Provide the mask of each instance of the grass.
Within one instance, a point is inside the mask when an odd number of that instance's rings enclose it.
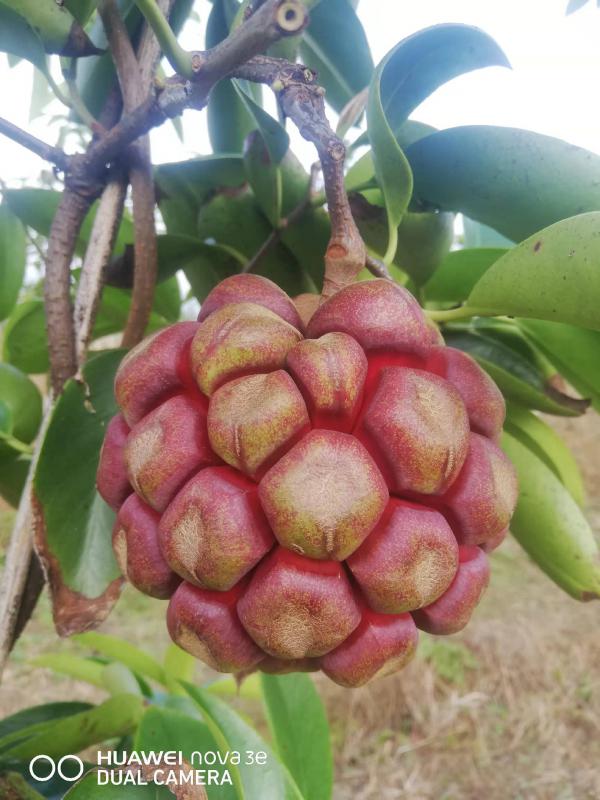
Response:
[[[493,556],[492,583],[470,625],[462,634],[446,638],[423,637],[417,657],[403,672],[356,691],[342,690],[319,675],[316,679],[329,712],[336,759],[336,800],[565,800],[600,799],[600,655],[599,604],[577,604],[549,582],[511,540]],[[55,639],[48,604],[45,599],[16,647],[0,690],[0,707],[5,714],[36,702],[68,698],[99,699],[99,691],[31,666],[28,662],[42,651],[82,651],[73,642]],[[128,589],[101,630],[121,636],[161,658],[167,643],[163,606]],[[600,422],[590,415],[590,420],[560,423],[582,464],[590,499],[589,513],[598,531],[600,516]],[[5,541],[10,520],[6,511],[0,513],[0,542]]]

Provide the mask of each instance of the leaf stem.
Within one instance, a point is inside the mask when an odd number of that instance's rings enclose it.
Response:
[[[435,309],[424,309],[424,313],[434,322],[450,322],[459,320],[468,319],[474,316],[496,316],[494,313],[479,309],[467,305],[463,305],[455,308],[439,310]]]
[[[183,49],[179,44],[176,37],[167,20],[158,6],[155,0],[135,0],[137,6],[156,36],[163,52],[175,72],[186,78],[191,78],[194,73],[192,65],[192,54]]]

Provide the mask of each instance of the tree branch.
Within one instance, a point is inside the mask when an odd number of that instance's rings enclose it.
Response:
[[[0,117],[0,132],[15,142],[28,149],[43,159],[54,164],[62,170],[66,170],[69,162],[69,157],[62,149],[51,146],[33,136],[7,120]]]
[[[193,74],[192,61],[192,56],[180,46],[174,33],[169,24],[167,17],[155,0],[135,0],[139,10],[143,15],[159,43],[162,50],[175,72],[187,78],[191,78]]]
[[[268,84],[277,96],[283,112],[294,121],[303,137],[315,145],[322,165],[325,188],[332,228],[332,233],[325,257],[324,300],[353,280],[366,263],[366,249],[352,215],[344,182],[345,146],[330,127],[326,116],[322,88],[316,84],[316,73],[307,67],[280,59],[259,55],[231,71],[233,76]]]
[[[127,186],[127,181],[121,171],[115,171],[105,188],[99,203],[83,264],[76,298],[74,315],[76,334],[76,356],[78,368],[83,366],[91,337],[97,311],[100,301],[106,268],[110,260],[122,216]]]

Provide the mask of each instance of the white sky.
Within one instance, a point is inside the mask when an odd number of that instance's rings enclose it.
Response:
[[[600,113],[598,101],[600,70],[600,10],[592,0],[581,10],[569,17],[565,16],[566,0],[419,0],[410,3],[398,0],[361,0],[358,11],[368,36],[376,63],[399,40],[423,27],[442,22],[461,22],[479,26],[494,37],[507,54],[514,70],[491,68],[462,76],[441,88],[415,112],[414,117],[440,128],[464,124],[494,124],[527,128],[558,137],[600,153]],[[24,64],[10,71],[4,59],[0,59],[0,114],[49,142],[55,142],[58,129],[42,118],[30,123],[28,118],[33,68]],[[155,162],[178,160],[210,151],[204,114],[187,111],[184,117],[185,145],[181,144],[170,124],[152,133]],[[30,153],[0,136],[0,178],[11,184],[36,178],[44,164]],[[199,47],[199,25],[191,24],[184,33],[183,44],[191,49]],[[314,160],[311,147],[293,136],[293,149],[307,162]],[[197,7],[204,25],[210,6],[206,0],[198,0]],[[52,104],[52,110],[60,110],[60,104]]]

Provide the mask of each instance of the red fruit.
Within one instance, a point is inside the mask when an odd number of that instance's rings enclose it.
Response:
[[[108,426],[97,477],[99,492],[118,513],[113,540],[121,569],[135,586],[157,597],[171,597],[166,620],[173,640],[217,670],[245,674],[256,669],[276,674],[320,669],[343,686],[357,686],[401,668],[415,651],[418,626],[432,633],[446,634],[464,627],[488,580],[489,566],[484,552],[497,546],[505,534],[517,498],[514,470],[496,444],[504,415],[504,401],[492,382],[468,356],[448,348],[407,290],[389,281],[368,281],[347,286],[322,304],[316,294],[297,298],[309,336],[304,339],[297,307],[274,283],[255,275],[238,275],[224,281],[206,298],[197,323],[179,323],[146,340],[123,360],[114,385],[122,412]]]
[[[243,629],[236,612],[236,605],[243,590],[243,583],[226,592],[206,591],[183,581],[172,597],[167,612],[167,624],[170,636],[176,644],[214,669],[223,672],[239,672],[252,669],[264,658],[264,654],[256,645]]]
[[[380,613],[399,614],[420,608],[433,602],[446,590],[454,578],[458,565],[458,547],[454,534],[442,514],[430,508],[394,499],[390,503],[383,518],[359,549],[348,558],[348,565],[359,584],[371,608]]]
[[[124,457],[124,448],[130,429],[121,414],[114,416],[109,422],[100,454],[99,465],[97,473],[97,485],[98,491],[112,509],[116,512],[133,490],[129,482]]]
[[[424,494],[441,494],[449,487],[459,474],[467,454],[469,439],[469,424],[466,410],[457,390],[445,380],[422,370],[390,366],[382,371],[374,396],[363,408],[356,432],[374,457],[384,474],[392,491],[396,493],[409,492]]]
[[[482,544],[496,537],[507,528],[518,498],[518,487],[515,469],[507,457],[494,442],[478,434],[472,433],[467,459],[460,474],[443,499],[455,523],[454,531],[462,544],[469,545]]]
[[[125,502],[118,513],[113,532],[113,547],[117,561],[122,573],[130,583],[143,593],[159,599],[166,599],[171,596],[181,581],[180,577],[173,572],[165,560],[159,545],[158,534],[158,525],[160,516],[133,493]]]
[[[205,588],[223,591],[230,589],[271,549],[275,541],[259,502],[256,484],[227,467],[210,467],[203,470],[190,480],[177,495],[163,515],[160,524],[160,540],[163,553],[174,571],[187,581]]]
[[[257,569],[248,588],[238,603],[238,615],[245,629],[259,646],[269,655],[284,659],[301,659],[321,656],[338,646],[360,622],[360,613],[347,578],[341,565],[333,561],[320,562],[300,556],[280,547],[273,551]]]
[[[299,330],[303,330],[303,326],[300,316],[294,303],[281,288],[267,278],[250,274],[238,274],[225,279],[213,289],[202,304],[200,313],[198,317],[200,323],[216,310],[233,303],[251,303],[265,307]]]
[[[181,486],[200,468],[218,461],[209,446],[205,412],[195,399],[185,395],[177,395],[163,403],[135,426],[128,437],[124,453],[129,479],[137,494],[156,510],[162,512]]]
[[[434,349],[429,357],[427,365],[429,369],[447,380],[458,390],[467,410],[472,430],[490,438],[496,438],[501,431],[505,418],[505,403],[501,392],[488,374],[482,370],[474,359],[466,353],[450,347],[440,347]]]
[[[457,573],[452,583],[445,593],[432,604],[413,613],[413,617],[418,627],[431,634],[444,635],[455,633],[463,629],[467,624],[489,581],[490,570],[488,559],[479,547],[460,547],[460,561]]]
[[[358,547],[380,518],[388,499],[388,491],[376,465],[360,442],[349,434],[323,430],[309,433],[271,468],[260,483],[259,496],[270,524],[280,544],[310,558],[343,560]]]
[[[341,645],[321,658],[320,663],[322,669],[333,681],[345,687],[352,688],[361,686],[373,679],[394,673],[402,669],[415,653],[418,639],[418,631],[410,614],[393,615],[387,614],[378,614],[366,609],[359,625]]]

